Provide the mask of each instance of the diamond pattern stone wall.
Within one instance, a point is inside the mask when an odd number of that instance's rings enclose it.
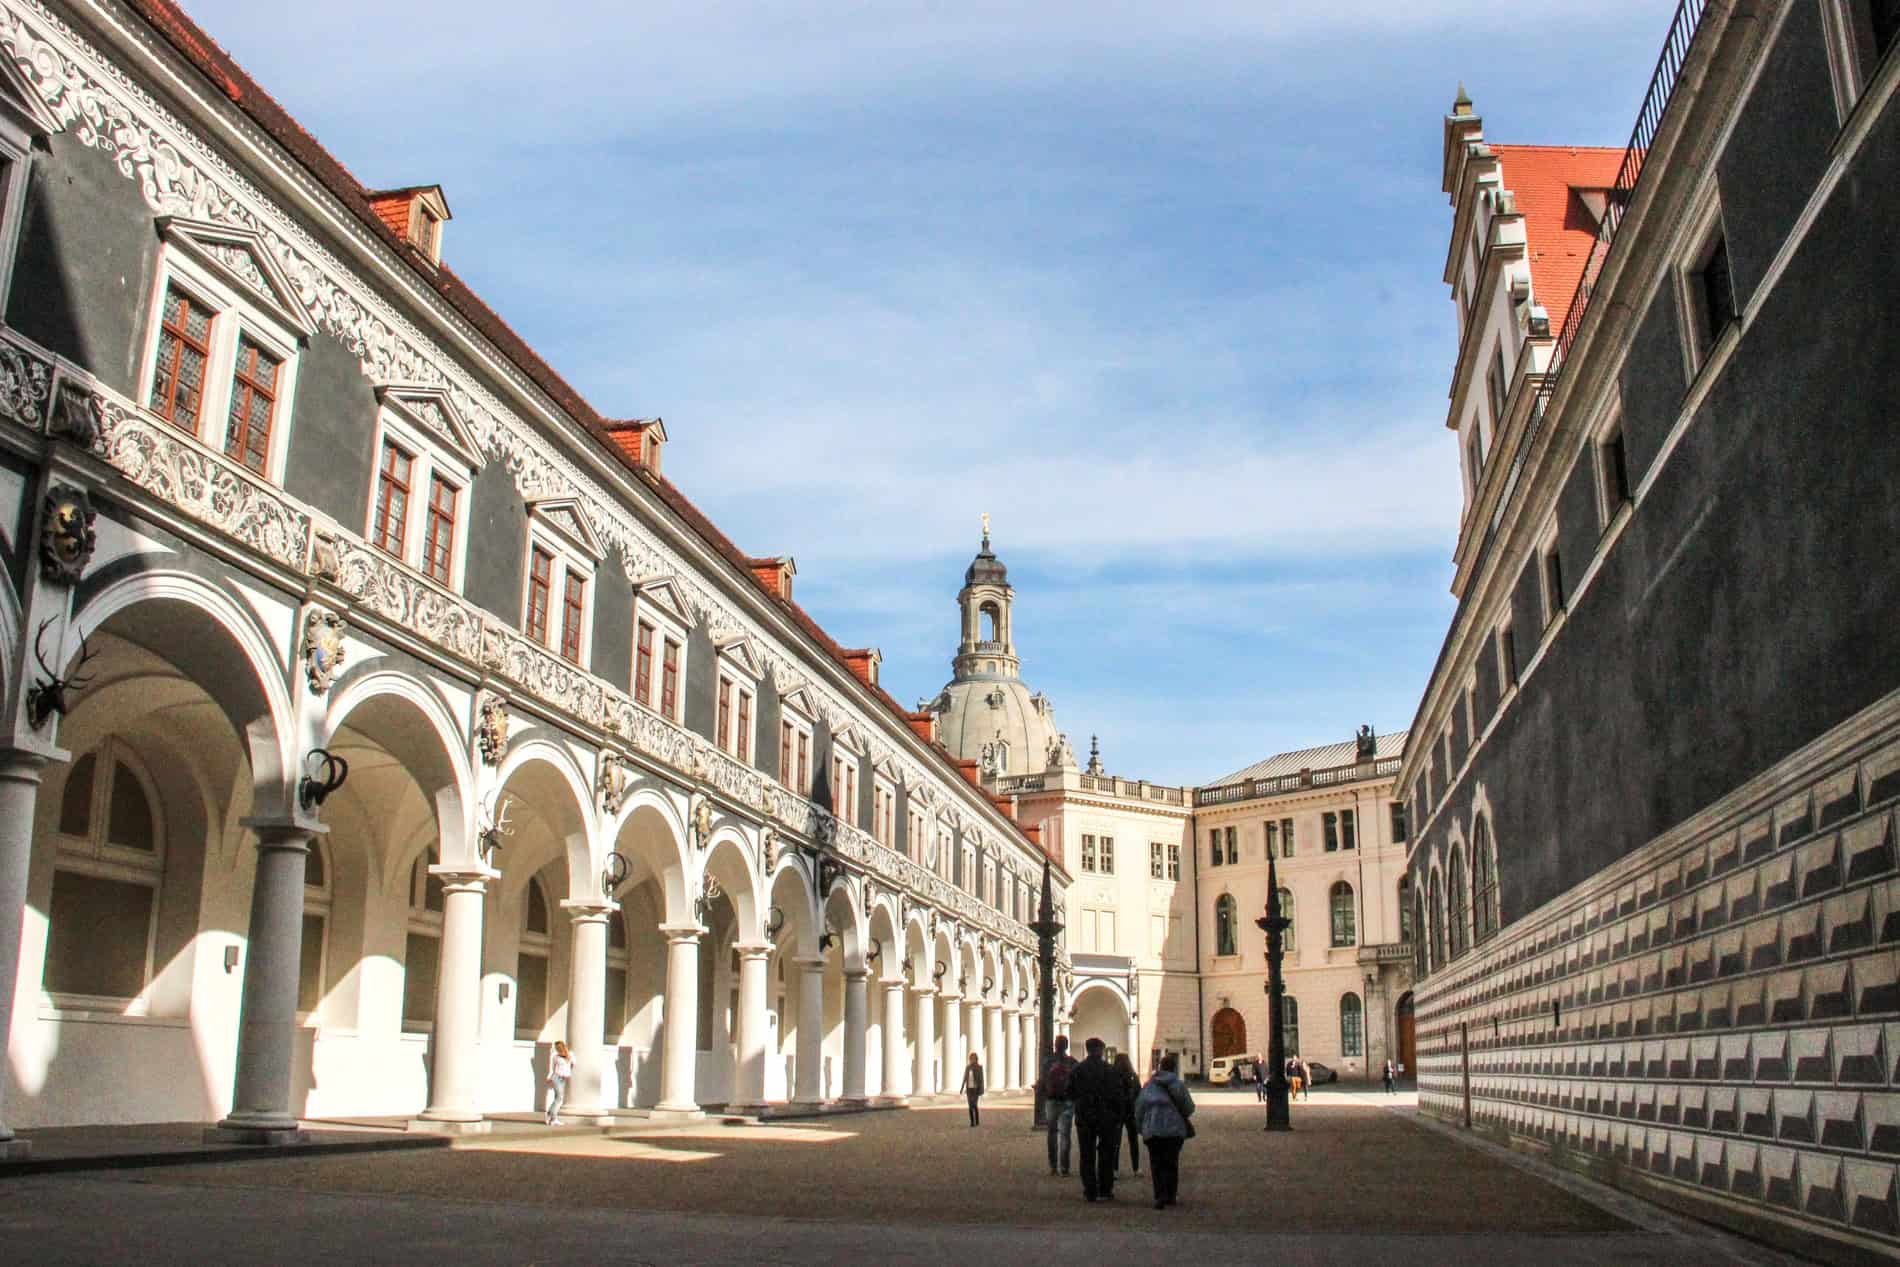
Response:
[[[1882,1253],[1900,1253],[1900,881],[1895,830],[1900,813],[1900,734],[1890,732],[1762,799],[1655,841],[1430,976],[1418,992],[1420,1103],[1427,1112],[1461,1122],[1468,1059],[1472,1122],[1674,1188],[1684,1196]]]

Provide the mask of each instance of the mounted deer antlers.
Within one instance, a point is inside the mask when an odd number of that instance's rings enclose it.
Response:
[[[34,655],[47,679],[30,686],[26,696],[27,717],[31,726],[37,730],[53,715],[63,716],[69,711],[68,690],[80,690],[91,684],[92,677],[79,677],[80,670],[98,654],[91,651],[87,641],[82,634],[80,658],[69,675],[61,677],[44,660],[42,649],[43,635],[54,620],[50,617],[41,623],[35,639]]]

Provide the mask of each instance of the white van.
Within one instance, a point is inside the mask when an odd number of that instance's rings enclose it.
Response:
[[[1254,1056],[1242,1054],[1225,1056],[1214,1058],[1210,1064],[1208,1077],[1210,1082],[1217,1085],[1234,1083],[1237,1075],[1246,1075],[1250,1081],[1253,1073]]]

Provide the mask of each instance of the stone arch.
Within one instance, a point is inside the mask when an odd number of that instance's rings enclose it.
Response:
[[[842,957],[842,970],[851,972],[864,971],[868,922],[861,911],[857,888],[848,878],[834,883],[830,890],[823,898],[823,923],[828,931],[834,930]]]
[[[686,855],[686,826],[673,802],[654,788],[644,787],[629,793],[603,836],[606,849],[618,851],[628,860],[628,876],[622,891],[653,879],[662,898],[662,917],[668,925],[682,925],[692,920],[692,895],[688,891],[688,877],[692,870]]]
[[[495,812],[499,814],[505,798],[516,798],[516,834],[504,843],[504,853],[497,864],[507,878],[503,883],[504,897],[513,895],[553,857],[565,862],[568,898],[600,897],[602,868],[595,857],[591,786],[568,747],[538,734],[511,743],[496,772],[494,783]],[[538,838],[523,831],[545,825],[550,835]],[[519,816],[524,812],[531,816],[524,823]]]
[[[701,875],[715,879],[726,898],[733,904],[740,940],[752,940],[762,936],[763,920],[760,898],[760,885],[744,835],[733,822],[725,822],[715,827],[701,868]]]
[[[814,956],[818,953],[819,915],[809,875],[801,860],[785,856],[772,875],[769,891],[771,906],[783,922],[774,936],[784,952],[802,957]]]
[[[440,696],[410,675],[394,670],[376,670],[346,683],[331,694],[316,736],[318,745],[331,748],[348,732],[355,732],[387,753],[412,778],[435,817],[440,860],[474,863],[474,776],[468,764],[464,739]],[[415,855],[412,850],[391,850],[380,859],[381,882],[386,888],[402,882]],[[344,791],[349,800],[377,800],[385,806],[392,802],[374,796],[362,798],[362,781],[354,789],[346,782]],[[374,780],[375,771],[353,762],[352,780]]]
[[[78,653],[79,642],[101,632],[148,651],[212,700],[241,739],[250,767],[256,796],[250,811],[256,816],[288,816],[294,808],[293,787],[297,774],[295,713],[283,669],[284,655],[257,618],[222,589],[198,577],[173,570],[135,574],[105,587],[71,617],[62,651],[50,660],[65,668]],[[235,646],[250,672],[231,675],[219,660]],[[120,618],[138,610],[137,622]]]
[[[1214,1013],[1210,1020],[1209,1030],[1211,1051],[1210,1058],[1215,1059],[1225,1056],[1246,1054],[1248,1050],[1246,1024],[1240,1013],[1231,1007],[1223,1007]]]

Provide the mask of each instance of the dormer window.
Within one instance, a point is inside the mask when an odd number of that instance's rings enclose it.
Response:
[[[609,420],[604,423],[604,429],[610,442],[637,465],[658,474],[661,468],[661,449],[667,437],[662,418],[655,417],[646,419]]]
[[[427,185],[372,192],[368,195],[372,210],[398,237],[412,246],[432,265],[440,263],[442,227],[452,217],[440,186]]]

